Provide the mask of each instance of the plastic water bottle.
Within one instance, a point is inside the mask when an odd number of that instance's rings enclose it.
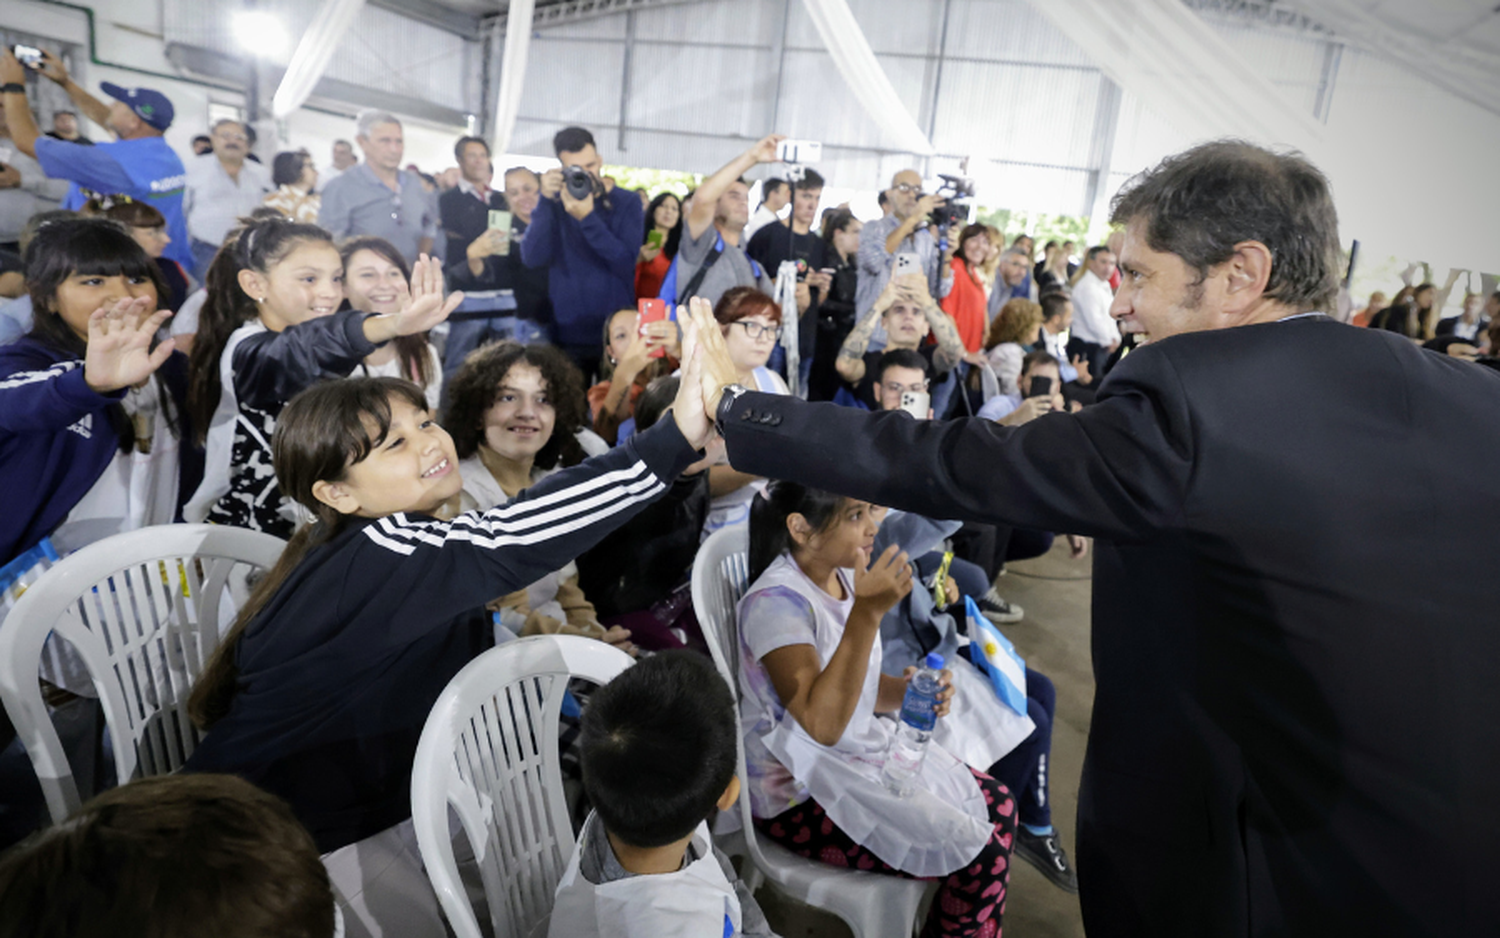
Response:
[[[893,733],[882,773],[882,782],[889,791],[903,798],[910,790],[912,780],[920,771],[927,747],[936,723],[937,698],[941,689],[940,672],[945,664],[941,654],[930,653],[908,683],[896,728]]]

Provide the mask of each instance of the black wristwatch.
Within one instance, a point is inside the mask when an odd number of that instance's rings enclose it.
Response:
[[[735,401],[750,389],[738,384],[730,384],[723,388],[720,401],[715,416],[715,428],[720,436],[724,436],[725,420],[730,409]]]
[[[22,83],[15,83],[13,82],[0,85],[0,93],[15,93],[26,94],[26,85]]]

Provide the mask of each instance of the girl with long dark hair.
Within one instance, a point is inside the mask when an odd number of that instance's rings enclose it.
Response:
[[[380,314],[393,314],[410,301],[410,267],[398,250],[387,240],[371,236],[360,236],[343,241],[338,248],[344,264],[344,282],[349,304],[353,309]],[[431,409],[437,411],[441,399],[443,378],[441,362],[426,333],[397,337],[365,358],[358,371],[368,377],[401,377],[423,388]]]
[[[424,333],[442,320],[463,300],[460,292],[443,299],[440,265],[424,256],[414,270],[410,302],[389,315],[339,308],[344,301],[343,261],[326,230],[280,218],[256,220],[228,238],[207,272],[207,292],[191,360],[190,413],[196,427],[206,427],[207,460],[204,480],[184,512],[188,520],[231,524],[289,537],[296,527],[298,509],[279,492],[269,449],[278,414],[292,396],[320,380],[345,377],[379,347],[400,336]]]
[[[677,253],[682,231],[682,202],[673,192],[662,192],[650,201],[646,211],[642,245],[639,251],[635,279],[635,291],[638,298],[653,298],[659,295],[662,283]]]

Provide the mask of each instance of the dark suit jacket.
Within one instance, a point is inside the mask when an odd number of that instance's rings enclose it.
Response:
[[[443,192],[439,198],[439,209],[443,228],[447,236],[447,260],[449,264],[465,261],[465,252],[470,243],[488,228],[488,211],[493,210],[504,210],[508,207],[502,191],[491,188],[487,205],[471,194],[455,187]]]
[[[738,470],[809,484],[923,514],[1096,536],[1093,649],[1097,689],[1079,809],[1078,862],[1088,934],[1205,936],[1500,935],[1500,612],[1494,572],[1500,520],[1500,374],[1419,349],[1403,338],[1318,317],[1175,337],[1132,352],[1103,382],[1097,404],[1077,414],[1054,413],[1012,430],[980,419],[937,423],[751,393],[734,402],[726,430],[729,458]]]

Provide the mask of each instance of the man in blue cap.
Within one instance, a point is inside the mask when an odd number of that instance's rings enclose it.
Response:
[[[174,108],[167,98],[156,90],[141,88],[128,89],[106,82],[100,88],[116,102],[108,106],[71,80],[60,59],[46,51],[38,70],[65,88],[75,105],[89,118],[115,132],[118,140],[85,148],[42,135],[30,111],[26,96],[24,67],[7,48],[0,57],[0,96],[16,148],[35,157],[47,176],[72,182],[62,208],[77,210],[92,196],[123,196],[152,205],[165,215],[170,242],[163,254],[191,269],[192,258],[183,209],[185,174],[183,163],[162,137],[174,118]]]

